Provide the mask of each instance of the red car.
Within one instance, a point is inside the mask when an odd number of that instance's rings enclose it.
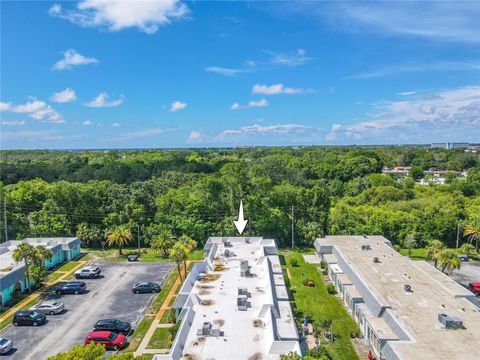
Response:
[[[469,283],[468,287],[470,291],[474,293],[476,296],[480,295],[480,282],[472,282],[474,283]]]
[[[122,334],[117,334],[113,332],[107,331],[95,331],[88,334],[87,338],[85,340],[84,344],[87,345],[92,342],[96,344],[103,344],[107,350],[116,350],[125,348],[127,345],[127,337]]]

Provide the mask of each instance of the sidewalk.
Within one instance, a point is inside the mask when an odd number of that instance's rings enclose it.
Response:
[[[147,349],[149,342],[155,331],[159,327],[165,327],[165,324],[160,324],[160,320],[161,320],[165,312],[170,309],[170,304],[172,300],[176,295],[176,290],[181,284],[180,276],[178,276],[169,293],[165,299],[163,303],[145,335],[137,349],[134,353],[134,357],[140,356],[144,354],[148,354],[165,353],[165,349]],[[190,261],[187,261],[187,270],[190,264]]]
[[[22,309],[25,305],[39,297],[43,293],[43,289],[36,291],[17,304],[11,309],[4,313],[0,318],[0,322],[1,322],[7,319],[11,316],[17,311]],[[86,261],[78,260],[79,264],[70,270],[66,271],[60,271],[63,275],[57,279],[53,281],[46,283],[46,287],[52,286],[61,281],[70,275],[78,269],[86,264]]]

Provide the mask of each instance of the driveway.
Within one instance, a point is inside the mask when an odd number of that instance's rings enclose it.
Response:
[[[98,319],[113,318],[130,322],[135,329],[156,294],[133,294],[131,290],[133,284],[142,281],[151,281],[162,284],[174,264],[157,262],[139,263],[113,263],[97,264],[102,270],[102,278],[82,280],[87,283],[87,293],[79,295],[61,295],[58,299],[65,304],[65,313],[53,316],[47,316],[47,324],[36,328],[32,327],[15,327],[11,326],[3,332],[2,336],[13,340],[16,351],[5,357],[9,359],[41,360],[60,352],[65,351],[77,344],[82,344],[86,336],[92,329]]]

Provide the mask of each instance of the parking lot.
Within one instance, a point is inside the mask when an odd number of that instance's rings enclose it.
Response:
[[[47,324],[37,327],[24,326],[18,327],[9,326],[1,336],[14,340],[14,351],[6,357],[10,359],[41,360],[60,352],[65,351],[77,344],[82,344],[86,336],[92,329],[97,320],[101,319],[112,318],[130,322],[135,329],[138,320],[143,316],[145,308],[150,304],[156,294],[133,294],[131,290],[134,283],[142,281],[151,281],[162,284],[173,265],[172,263],[115,263],[97,264],[102,270],[101,278],[95,279],[85,279],[87,286],[87,292],[79,295],[64,295],[52,296],[65,304],[65,311],[58,315],[47,316]]]

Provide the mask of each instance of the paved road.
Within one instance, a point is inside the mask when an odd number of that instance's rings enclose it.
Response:
[[[460,270],[454,270],[451,276],[456,281],[465,286],[468,286],[468,283],[473,282],[480,282],[480,262],[462,262]]]
[[[11,360],[41,360],[57,353],[67,350],[76,344],[82,344],[85,337],[92,329],[97,320],[104,318],[115,318],[133,323],[144,314],[143,311],[153,298],[153,294],[133,294],[130,289],[135,282],[146,281],[163,282],[174,264],[168,263],[117,263],[99,264],[102,270],[103,278],[84,280],[87,284],[87,293],[79,295],[64,295],[59,298],[65,305],[66,311],[62,314],[47,317],[48,324],[38,327],[9,327],[1,336],[14,340],[15,351],[4,358]]]

